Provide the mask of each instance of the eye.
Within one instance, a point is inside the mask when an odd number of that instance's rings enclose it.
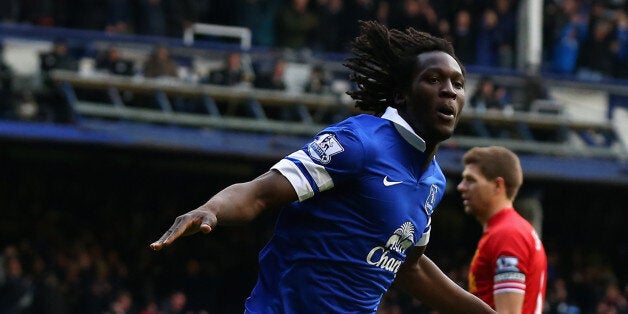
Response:
[[[454,87],[459,89],[463,89],[464,87],[464,82],[458,81],[454,81],[453,84]]]
[[[439,83],[440,81],[438,77],[436,76],[430,76],[432,77],[428,77],[428,79],[427,79],[429,83],[434,84]]]

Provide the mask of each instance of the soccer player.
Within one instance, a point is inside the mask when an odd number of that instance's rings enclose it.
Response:
[[[503,147],[492,147],[475,147],[466,152],[462,160],[464,167],[462,179],[457,188],[462,195],[465,212],[474,216],[483,227],[483,233],[470,266],[469,279],[469,291],[489,304],[499,313],[541,313],[545,297],[547,276],[547,259],[543,244],[532,225],[517,213],[512,205],[523,180],[522,169],[518,158],[515,153]]]
[[[218,193],[202,206],[178,217],[160,239],[150,245],[155,251],[168,246],[181,236],[213,230],[218,223],[251,220],[264,210],[282,207],[272,238],[259,255],[260,270],[257,284],[245,304],[245,313],[375,313],[382,296],[393,283],[434,308],[447,313],[493,313],[489,306],[453,282],[423,253],[429,240],[432,214],[444,194],[445,178],[435,158],[438,144],[452,135],[465,101],[465,72],[447,41],[413,29],[391,30],[376,22],[361,22],[361,34],[352,43],[353,56],[345,62],[358,89],[349,93],[360,109],[375,113],[354,116],[324,129],[299,150],[279,161],[266,173],[251,181],[230,186]]]

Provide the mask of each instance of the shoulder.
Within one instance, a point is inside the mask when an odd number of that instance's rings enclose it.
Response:
[[[488,242],[493,246],[497,247],[520,248],[524,248],[528,247],[535,242],[535,231],[532,225],[515,211],[513,210],[503,219],[491,227],[490,235]]]
[[[364,143],[371,142],[373,138],[381,127],[386,125],[388,121],[378,117],[366,114],[360,114],[362,115],[353,116],[335,124],[329,126],[320,133],[327,132],[346,134],[350,134],[359,139]]]
[[[365,115],[351,117],[335,124],[329,126],[320,131],[311,142],[306,145],[305,150],[310,156],[313,159],[324,164],[329,163],[332,159],[332,155],[336,165],[345,164],[345,167],[356,168],[363,164],[363,161],[371,157],[372,152],[374,148],[374,144],[377,140],[373,138],[374,133],[372,129],[374,124],[381,123],[381,118]]]

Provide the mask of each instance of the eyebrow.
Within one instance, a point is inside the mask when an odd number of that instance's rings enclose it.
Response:
[[[437,66],[431,66],[426,68],[421,72],[424,73],[428,74],[431,72],[437,72],[440,74],[444,74],[448,76],[459,78],[461,78],[466,81],[464,74],[463,73],[456,70],[450,71]]]

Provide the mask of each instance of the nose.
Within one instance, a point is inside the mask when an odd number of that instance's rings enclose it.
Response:
[[[441,97],[450,98],[454,100],[457,98],[457,94],[450,79],[448,79],[443,81],[442,86],[441,84],[440,95]]]
[[[464,188],[463,181],[461,181],[457,186],[457,190],[460,192],[462,192]]]

